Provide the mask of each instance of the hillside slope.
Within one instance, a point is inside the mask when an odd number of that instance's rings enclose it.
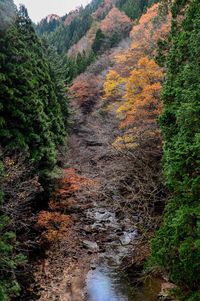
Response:
[[[199,202],[200,180],[200,131],[199,105],[200,85],[199,81],[200,65],[200,4],[198,0],[93,0],[85,8],[81,7],[61,17],[51,13],[36,26],[38,37],[26,9],[22,4],[17,11],[12,0],[1,0],[0,5],[0,220],[0,301],[7,301],[88,301],[107,300],[200,301],[200,209]]]
[[[130,16],[133,20],[138,18],[145,10],[147,6],[152,4],[154,2],[159,2],[155,0],[147,1],[139,0],[135,1],[125,0],[127,1],[116,0],[94,0],[84,8],[81,7],[75,11],[73,11],[66,15],[60,18],[59,20],[54,18],[50,21],[48,18],[44,19],[37,25],[36,30],[39,35],[45,35],[48,39],[50,44],[55,46],[59,53],[66,53],[74,44],[78,43],[80,44],[79,40],[81,40],[85,35],[88,36],[87,32],[94,28],[93,23],[99,22],[100,23],[100,27],[107,28],[102,30],[105,33],[111,32],[109,35],[111,39],[112,26],[118,26],[118,28],[112,33],[116,36],[116,32],[123,37],[127,34],[128,27],[125,33],[123,28],[121,31],[119,24],[119,20],[125,18],[125,13],[128,22]],[[82,53],[83,48],[78,46],[74,48],[79,48]],[[118,16],[118,20],[116,23],[115,21]],[[101,26],[102,21],[104,25]],[[129,28],[131,28],[131,23]],[[91,39],[93,40],[93,35]],[[70,53],[73,51],[71,49]],[[76,54],[78,54],[78,49]],[[113,19],[111,18],[113,15]]]
[[[12,0],[3,0],[0,4],[0,123],[0,244],[0,300],[11,300],[23,293],[22,287],[28,282],[34,280],[31,271],[31,254],[40,249],[37,239],[40,231],[36,230],[37,212],[39,208],[44,207],[49,190],[49,184],[57,168],[59,150],[64,141],[67,134],[69,111],[67,92],[64,76],[64,71],[62,63],[56,52],[44,45],[37,36],[34,30],[26,8],[22,5],[17,10]]]
[[[64,160],[65,175],[56,194],[57,204],[53,210],[60,212],[64,205],[67,212],[71,212],[74,223],[66,233],[61,231],[57,240],[52,245],[45,260],[40,262],[36,275],[42,287],[40,300],[51,301],[56,295],[62,300],[77,298],[77,300],[88,300],[84,292],[86,276],[91,266],[99,264],[98,257],[107,263],[106,256],[113,258],[117,272],[123,262],[114,252],[122,252],[117,231],[122,234],[127,231],[138,228],[140,233],[133,251],[133,246],[128,244],[128,256],[127,265],[133,265],[132,271],[142,266],[149,254],[149,246],[148,241],[160,223],[162,211],[165,203],[167,192],[162,182],[161,160],[162,156],[162,142],[157,120],[162,107],[159,103],[161,85],[164,75],[163,70],[154,61],[158,39],[162,39],[166,36],[170,29],[171,16],[165,6],[153,5],[140,19],[138,25],[132,27],[129,43],[125,41],[108,53],[99,55],[98,59],[83,73],[74,80],[70,90],[73,97],[72,105],[75,113],[74,127],[70,138],[69,149]],[[94,219],[102,212],[107,212],[116,219],[114,224],[105,221],[99,222]],[[94,251],[83,247],[85,239],[98,245],[99,251]],[[130,85],[135,85],[134,91],[130,91]],[[73,181],[79,178],[79,184]],[[43,275],[44,267],[46,276]],[[111,267],[108,262],[107,268]],[[52,212],[52,202],[50,206]]]

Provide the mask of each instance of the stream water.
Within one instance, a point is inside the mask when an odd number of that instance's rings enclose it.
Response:
[[[149,279],[142,285],[138,287],[134,287],[133,276],[132,278],[124,271],[120,268],[123,258],[127,256],[134,249],[134,243],[137,238],[137,230],[132,226],[130,221],[126,220],[125,221],[126,228],[124,228],[124,221],[119,221],[110,208],[96,208],[89,210],[87,216],[93,219],[93,228],[97,229],[101,231],[106,231],[106,235],[108,239],[104,246],[104,252],[99,252],[99,253],[95,261],[91,265],[91,269],[88,274],[86,281],[87,297],[89,301],[155,301],[160,291],[161,284],[159,279]]]
[[[152,279],[148,281],[142,286],[138,287],[134,287],[131,283],[126,274],[121,271],[108,267],[102,266],[95,269],[97,270],[90,271],[87,277],[87,289],[88,297],[89,301],[155,301],[160,291],[160,279]]]

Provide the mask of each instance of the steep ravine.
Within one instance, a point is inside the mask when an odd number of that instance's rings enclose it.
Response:
[[[75,125],[69,141],[69,149],[64,160],[64,168],[72,168],[83,177],[92,180],[94,184],[77,192],[73,195],[73,204],[67,209],[74,221],[73,225],[61,241],[56,243],[47,251],[45,259],[41,261],[35,275],[37,282],[41,285],[40,301],[77,301],[86,300],[95,301],[118,300],[153,301],[160,290],[160,284],[155,284],[155,290],[141,288],[135,291],[129,282],[126,273],[122,271],[123,261],[127,256],[134,253],[134,249],[138,236],[137,224],[140,216],[128,209],[126,198],[123,196],[121,183],[131,171],[131,159],[116,151],[111,145],[118,132],[117,121],[111,113],[101,114],[101,105],[95,105],[89,113],[81,109],[77,111],[75,118]]]

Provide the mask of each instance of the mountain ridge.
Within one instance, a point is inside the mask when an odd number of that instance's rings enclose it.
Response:
[[[158,2],[158,0],[147,0],[149,1],[141,0],[93,0],[87,5],[78,9],[72,11],[56,20],[54,18],[48,22],[48,16],[44,19],[36,26],[36,30],[40,37],[41,36],[45,35],[51,45],[53,45],[58,51],[58,53],[65,53],[69,51],[71,47],[79,42],[83,37],[87,35],[93,25],[94,22],[101,22],[105,25],[108,15],[117,15],[118,19],[127,18],[130,22],[130,29],[131,27],[132,21],[140,17],[141,15],[149,5]],[[110,23],[111,27],[110,30],[112,33],[112,26],[120,22],[115,18],[115,24]],[[120,38],[116,37],[117,33],[114,30],[115,39],[120,40]],[[121,35],[121,29],[122,28],[118,27],[119,35]],[[120,41],[111,41],[111,44],[115,44]],[[100,24],[99,28],[106,34],[102,29]],[[115,13],[111,13],[114,8]],[[124,37],[122,32],[122,38]],[[79,53],[77,51],[76,55]],[[109,28],[106,29],[109,31]]]

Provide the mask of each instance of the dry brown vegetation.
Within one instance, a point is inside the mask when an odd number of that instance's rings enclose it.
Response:
[[[149,253],[148,239],[159,225],[161,220],[161,215],[167,195],[165,188],[162,183],[161,165],[162,149],[162,141],[157,121],[157,117],[161,109],[159,102],[159,96],[160,84],[163,78],[163,71],[158,67],[153,59],[155,54],[154,49],[158,39],[163,37],[169,30],[170,16],[161,17],[160,26],[156,26],[154,21],[158,13],[158,5],[154,5],[141,19],[138,25],[132,28],[131,41],[125,41],[117,48],[101,57],[82,74],[75,79],[70,90],[74,98],[72,103],[75,111],[74,122],[74,127],[70,137],[68,152],[63,160],[65,170],[58,188],[49,203],[49,213],[43,211],[39,217],[39,223],[46,227],[52,226],[52,216],[55,224],[58,219],[58,226],[62,224],[64,214],[69,226],[67,232],[63,232],[62,239],[53,244],[49,250],[47,260],[41,263],[41,271],[36,273],[42,284],[43,290],[40,301],[53,300],[53,296],[61,296],[61,300],[67,300],[71,287],[75,284],[70,278],[69,266],[74,272],[75,280],[84,257],[86,267],[90,260],[87,253],[82,247],[85,231],[90,238],[95,239],[87,229],[89,221],[85,216],[87,210],[96,204],[111,207],[117,218],[126,220],[127,217],[138,228],[139,238],[134,248],[141,251],[130,255],[126,265],[141,264]],[[102,233],[98,234],[100,244],[104,238]],[[73,222],[69,223],[67,215],[72,216]],[[121,108],[128,102],[129,106],[125,109]],[[69,281],[69,288],[62,280]],[[123,112],[123,117],[118,113],[120,108]],[[107,78],[111,71],[112,76]],[[43,274],[45,269],[45,278]]]

